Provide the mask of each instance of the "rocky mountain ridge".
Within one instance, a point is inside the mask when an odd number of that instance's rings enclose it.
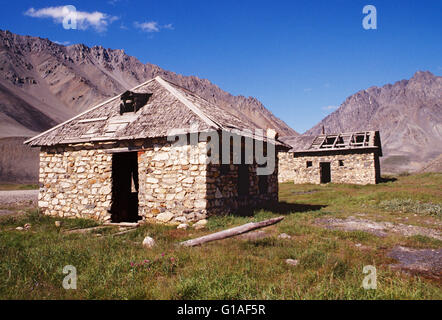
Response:
[[[298,134],[281,120],[276,117],[255,98],[231,95],[209,81],[193,76],[184,76],[168,71],[149,63],[144,64],[134,57],[128,55],[122,50],[106,49],[100,46],[88,47],[82,44],[65,46],[37,37],[23,36],[0,30],[0,99],[0,137],[13,136],[27,136],[40,132],[81,112],[108,98],[120,93],[158,75],[178,84],[196,93],[241,118],[247,118],[261,128],[274,128],[281,136]]]

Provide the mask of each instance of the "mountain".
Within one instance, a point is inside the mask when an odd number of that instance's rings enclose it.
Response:
[[[134,57],[128,55],[122,50],[106,49],[100,46],[88,47],[82,44],[63,46],[46,39],[20,35],[0,30],[0,150],[27,157],[38,163],[37,153],[22,145],[23,137],[30,137],[72,117],[106,99],[121,93],[158,75],[182,86],[215,103],[220,107],[242,119],[246,118],[258,127],[275,129],[282,136],[299,135],[285,123],[276,117],[255,98],[231,95],[209,81],[193,76],[184,76],[168,71],[149,63],[143,64]],[[0,181],[35,181],[37,177],[35,166],[16,166],[5,157],[0,157]]]
[[[333,112],[303,135],[313,135],[320,134],[324,126],[326,133],[349,132],[363,130],[379,130],[380,132],[384,156],[381,160],[382,169],[386,172],[415,171],[424,167],[432,160],[442,154],[442,77],[436,76],[429,72],[417,71],[411,79],[399,81],[393,84],[388,84],[381,87],[372,87],[360,91],[346,99],[337,110]]]
[[[163,69],[153,64],[144,64],[120,50],[106,49],[100,46],[90,48],[82,44],[77,44],[65,47],[45,39],[27,36],[23,36],[0,30],[0,137],[20,135],[28,135],[39,132],[67,119],[107,98],[114,96],[147,80],[159,75],[196,93],[241,118],[246,117],[258,127],[275,129],[282,136],[298,134],[281,120],[276,117],[255,98],[231,95],[205,79],[200,79],[194,76],[183,76]]]

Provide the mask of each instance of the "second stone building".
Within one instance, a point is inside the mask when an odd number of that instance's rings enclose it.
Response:
[[[293,147],[287,152],[283,152],[279,154],[279,182],[294,182],[295,184],[310,183],[316,184],[325,183],[374,184],[380,182],[380,166],[379,157],[382,156],[382,150],[380,136],[378,131],[363,131],[359,132],[332,134],[325,134],[317,136],[301,136],[286,142]]]

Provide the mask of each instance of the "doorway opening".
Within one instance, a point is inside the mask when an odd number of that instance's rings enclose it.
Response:
[[[136,222],[141,219],[138,215],[138,193],[139,189],[138,176],[138,167],[137,152],[127,152],[125,153],[115,153],[112,157],[112,195],[111,216],[112,222]]]
[[[321,162],[320,165],[320,183],[327,183],[331,182],[331,167],[330,162]]]
[[[239,166],[238,164],[238,186],[237,184],[238,191],[238,195],[240,196],[244,196],[249,194],[250,183],[249,170],[249,165],[244,164],[240,164]]]

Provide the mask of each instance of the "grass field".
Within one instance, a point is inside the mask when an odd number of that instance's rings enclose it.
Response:
[[[280,184],[281,205],[271,211],[259,211],[252,217],[227,216],[210,218],[206,230],[177,230],[174,226],[145,225],[130,233],[114,236],[112,228],[96,231],[89,234],[65,234],[63,230],[97,225],[94,221],[64,219],[61,230],[54,226],[55,219],[39,215],[36,209],[31,210],[25,215],[0,217],[0,299],[442,299],[442,283],[438,280],[419,275],[410,275],[390,269],[388,265],[395,262],[386,253],[396,245],[417,248],[442,248],[442,241],[424,236],[407,237],[397,234],[380,237],[361,231],[345,231],[326,229],[316,224],[314,219],[326,217],[344,218],[363,214],[364,219],[404,223],[441,230],[442,174],[423,174],[397,177],[375,186],[335,185],[304,185]],[[261,240],[228,239],[193,248],[181,248],[174,246],[177,242],[252,221],[258,221],[281,215],[286,217],[281,223],[264,229],[270,236]],[[62,271],[65,265],[75,265],[78,275],[77,290],[65,290],[62,286],[64,275]],[[362,270],[364,265],[374,265],[377,269],[377,290],[362,289],[363,274]],[[153,249],[142,248],[141,242],[146,235],[153,237],[157,244]],[[300,260],[296,267],[284,263],[287,258]],[[27,223],[32,227],[26,231],[18,231],[14,228]],[[291,239],[278,239],[280,233],[288,233]]]
[[[5,191],[12,190],[35,190],[39,188],[37,184],[14,184],[10,183],[12,184],[0,184],[0,191],[3,190],[7,190]]]

